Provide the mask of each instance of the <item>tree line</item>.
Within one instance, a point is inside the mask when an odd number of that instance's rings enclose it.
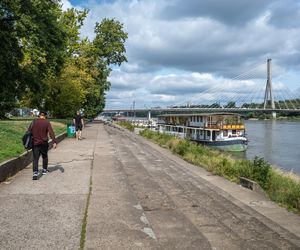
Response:
[[[74,115],[75,111],[82,108],[87,117],[94,117],[102,111],[105,105],[105,93],[110,87],[109,77],[112,65],[120,65],[127,60],[125,54],[125,42],[128,35],[123,29],[123,24],[117,20],[104,18],[101,22],[95,24],[93,40],[80,37],[80,31],[89,10],[78,10],[73,8],[63,11],[59,0],[0,0],[0,118],[4,118],[6,113],[17,107],[29,107],[47,110],[55,117],[66,117]]]

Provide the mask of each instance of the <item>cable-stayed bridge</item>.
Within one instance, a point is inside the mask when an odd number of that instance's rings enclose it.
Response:
[[[135,101],[132,106],[133,107],[122,109],[105,109],[104,113],[130,113],[148,112],[148,117],[150,117],[152,112],[166,113],[167,112],[241,112],[239,113],[254,112],[271,113],[273,117],[276,117],[276,113],[300,113],[300,98],[281,83],[277,86],[273,86],[272,79],[272,70],[271,59],[267,59],[267,70],[266,79],[259,83],[257,72],[261,75],[264,70],[265,72],[265,63],[259,64],[247,71],[227,81],[223,81],[222,84],[215,84],[215,86],[202,91],[199,93],[192,99],[186,102],[166,107],[139,108],[135,108]]]

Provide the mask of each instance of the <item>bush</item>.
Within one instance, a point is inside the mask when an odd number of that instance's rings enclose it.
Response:
[[[268,188],[270,176],[270,171],[271,167],[270,164],[263,159],[256,156],[253,161],[251,179],[257,181],[260,186],[264,189],[266,190]]]

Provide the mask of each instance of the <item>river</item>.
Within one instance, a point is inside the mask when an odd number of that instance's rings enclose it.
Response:
[[[256,155],[262,157],[266,160],[273,165],[281,168],[287,171],[292,171],[300,175],[300,121],[294,121],[270,120],[263,121],[246,121],[247,138],[249,139],[248,148],[244,155],[248,159],[253,159]]]

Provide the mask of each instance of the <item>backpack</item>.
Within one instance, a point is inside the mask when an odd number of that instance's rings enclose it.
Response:
[[[30,131],[26,131],[23,137],[22,136],[22,141],[25,149],[28,150],[32,149],[33,147],[33,136],[31,132]]]
[[[32,122],[28,130],[29,131],[26,131],[22,138],[23,145],[26,150],[29,150],[33,148],[33,135],[30,130],[31,130],[32,126],[33,126],[34,122]]]

